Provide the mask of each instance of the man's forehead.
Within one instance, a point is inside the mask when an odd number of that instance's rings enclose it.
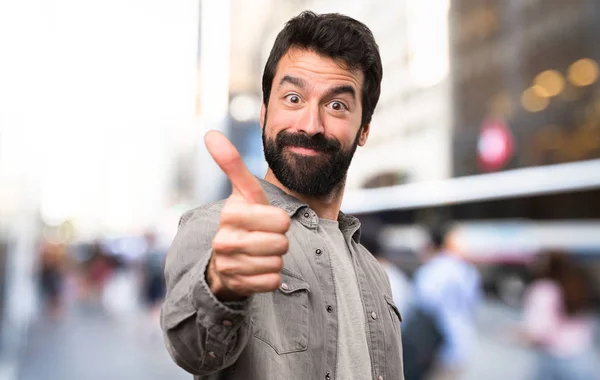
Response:
[[[283,55],[278,65],[275,77],[274,85],[279,85],[280,81],[286,76],[298,77],[307,82],[319,81],[337,83],[345,82],[354,86],[357,91],[361,91],[364,78],[363,71],[356,69],[349,69],[343,61],[321,55],[311,50],[296,48],[290,48],[287,53]]]

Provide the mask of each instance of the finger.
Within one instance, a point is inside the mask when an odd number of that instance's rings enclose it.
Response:
[[[279,273],[283,267],[283,257],[279,255],[271,256],[252,256],[240,253],[236,254],[230,255],[220,255],[215,258],[215,270],[222,276],[228,277],[230,278],[238,276],[248,276],[271,273]]]
[[[234,192],[238,192],[249,202],[261,204],[268,204],[267,198],[258,180],[250,172],[244,164],[239,153],[232,143],[221,133],[217,131],[209,131],[204,135],[205,144],[211,156],[227,176],[233,185]]]
[[[221,212],[220,221],[221,226],[229,226],[233,228],[242,229],[248,231],[256,231],[280,233],[284,233],[288,231],[291,223],[291,219],[285,211],[277,207],[269,205],[245,204],[243,205],[227,204]]]
[[[256,231],[247,233],[245,237],[240,240],[241,247],[239,251],[248,255],[256,256],[260,256],[283,255],[287,253],[289,248],[289,241],[286,235],[277,233],[269,233]]]
[[[268,274],[263,274],[251,276],[238,276],[228,281],[228,288],[238,294],[246,295],[247,296],[256,293],[270,292],[276,290],[280,285],[281,277],[280,273],[266,273]]]
[[[239,230],[221,229],[216,235],[212,242],[212,248],[215,253],[222,255],[234,255],[239,253],[256,256],[260,256],[283,255],[287,253],[289,246],[289,240],[284,234],[263,232],[247,232]]]

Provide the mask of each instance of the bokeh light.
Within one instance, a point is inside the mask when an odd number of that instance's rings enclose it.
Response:
[[[599,70],[597,62],[592,59],[585,58],[577,61],[572,64],[568,69],[568,78],[569,82],[576,86],[583,87],[588,86],[596,82],[598,78]]]
[[[540,87],[533,86],[528,88],[522,93],[521,98],[521,103],[524,109],[530,112],[538,112],[544,110],[548,106],[549,102],[547,96],[540,96],[540,92],[546,91]]]

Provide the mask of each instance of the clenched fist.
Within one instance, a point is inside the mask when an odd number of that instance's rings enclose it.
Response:
[[[221,213],[220,224],[212,243],[212,254],[207,273],[207,281],[213,294],[221,301],[231,301],[240,300],[255,293],[272,291],[278,288],[280,281],[280,272],[283,266],[283,255],[288,251],[289,241],[285,234],[290,226],[290,218],[285,211],[268,203],[267,198],[258,180],[249,172],[236,149],[224,135],[215,131],[209,131],[205,136],[205,144],[211,156],[231,181],[233,189],[232,193],[226,201]]]

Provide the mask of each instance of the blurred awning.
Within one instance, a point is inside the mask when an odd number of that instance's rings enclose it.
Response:
[[[592,189],[600,187],[600,158],[581,162],[533,167],[488,174],[468,176],[435,181],[422,182],[388,187],[350,191],[345,195],[342,210],[347,213],[360,214],[382,211],[436,207],[469,202],[530,196]]]

